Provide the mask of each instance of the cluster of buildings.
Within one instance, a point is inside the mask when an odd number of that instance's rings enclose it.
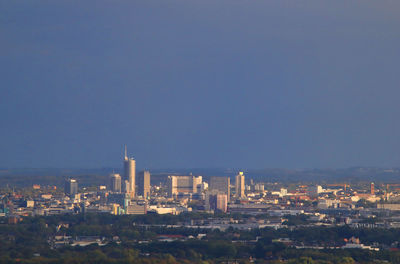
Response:
[[[218,176],[208,177],[205,181],[202,176],[186,175],[169,175],[164,186],[150,186],[150,173],[145,171],[139,173],[136,188],[137,193],[133,194],[131,189],[120,187],[120,175],[111,174],[111,184],[107,194],[107,204],[112,206],[111,212],[115,214],[130,214],[137,213],[178,214],[182,212],[195,211],[231,213],[239,213],[255,215],[264,214],[270,217],[279,219],[266,223],[248,223],[242,224],[244,228],[266,226],[282,227],[287,215],[298,215],[303,214],[308,216],[312,225],[351,224],[354,228],[375,226],[362,223],[367,218],[373,218],[384,211],[391,212],[394,216],[385,220],[385,223],[377,223],[381,227],[391,227],[400,225],[400,220],[396,218],[398,211],[400,215],[400,195],[396,192],[383,191],[382,188],[376,189],[374,183],[371,183],[368,190],[351,187],[347,184],[303,185],[288,188],[278,183],[256,183],[252,180],[246,181],[244,172],[238,172],[232,185],[230,177],[222,177]],[[135,170],[124,170],[128,172],[124,176],[125,185],[130,187],[130,180],[136,180],[128,175]],[[371,204],[373,208],[365,208],[362,202]]]
[[[46,215],[83,212],[100,212],[116,214],[144,214],[151,212],[162,214],[168,213],[175,214],[191,211],[190,203],[195,202],[197,211],[201,206],[203,211],[218,211],[226,213],[232,198],[239,199],[246,199],[244,172],[239,172],[236,179],[232,197],[230,177],[211,177],[208,182],[204,181],[202,176],[186,175],[168,175],[165,186],[151,186],[150,182],[151,178],[150,172],[146,170],[136,173],[136,162],[134,158],[128,156],[126,146],[123,161],[123,175],[114,172],[109,175],[109,183],[90,191],[85,188],[79,188],[78,180],[73,178],[65,179],[64,193],[57,192],[47,189],[35,184],[33,189],[37,191],[36,196],[25,197],[21,194],[13,194],[9,196],[6,202],[0,204],[0,216],[11,215],[21,216],[34,215]]]
[[[373,217],[383,211],[400,212],[400,193],[392,189],[387,185],[385,190],[381,187],[376,188],[374,183],[370,184],[368,190],[351,187],[347,184],[306,185],[288,186],[281,183],[255,183],[252,179],[248,180],[243,172],[236,173],[229,177],[216,176],[206,177],[195,175],[168,175],[164,184],[156,185],[151,185],[151,173],[146,170],[136,173],[136,162],[134,158],[128,156],[125,146],[122,175],[113,172],[109,176],[109,183],[93,189],[79,188],[77,179],[66,179],[64,193],[50,189],[42,188],[38,185],[33,185],[34,195],[25,196],[22,194],[2,195],[0,205],[0,216],[50,215],[54,214],[95,212],[117,214],[145,214],[149,213],[166,214],[176,214],[193,211],[231,213],[262,214],[280,218],[279,225],[283,223],[286,215],[293,215],[306,214],[316,223],[325,224],[331,224],[337,221],[339,214],[341,223],[352,224],[356,227],[363,224],[359,219]],[[400,220],[390,221],[400,225]],[[367,205],[374,208],[363,208]]]
[[[138,173],[136,178],[136,162],[134,158],[128,157],[127,153],[127,149],[125,146],[125,153],[123,163],[123,172],[124,170],[123,178],[118,173],[113,173],[109,175],[110,180],[109,189],[112,193],[125,193],[127,198],[133,199],[137,196],[140,196],[146,198],[150,196],[150,171],[142,171]],[[78,184],[76,179],[67,179],[65,185],[65,193],[70,196],[78,194]],[[136,184],[139,186],[136,189]]]

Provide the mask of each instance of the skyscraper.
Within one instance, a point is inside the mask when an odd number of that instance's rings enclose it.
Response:
[[[142,195],[144,198],[148,198],[150,195],[150,172],[148,171],[142,171],[138,173],[138,195]]]
[[[238,173],[240,174],[236,175],[235,187],[236,193],[236,197],[241,198],[245,197],[245,177],[242,171]]]
[[[206,195],[205,204],[205,209],[208,210],[218,210],[224,212],[224,213],[227,212],[227,203],[228,201],[227,196],[226,194],[218,193],[212,193],[213,191],[210,193],[209,191]]]
[[[227,200],[228,202],[227,195],[225,194],[217,194],[216,203],[216,209],[221,211],[225,213],[227,212]]]
[[[135,169],[136,165],[134,159],[127,156],[127,149],[125,145],[124,165],[124,172],[125,192],[128,193],[130,198],[134,198],[135,196]]]
[[[70,196],[72,196],[78,193],[78,184],[76,180],[74,179],[67,179],[65,182],[65,189],[64,189],[66,194]]]
[[[115,192],[120,193],[121,191],[121,176],[118,174],[112,173],[114,174],[110,174],[111,188],[110,188],[112,192]]]
[[[210,184],[209,189],[211,192],[216,191],[219,193],[222,193],[227,195],[227,198],[229,202],[230,196],[230,178],[228,177],[211,177],[210,180]]]

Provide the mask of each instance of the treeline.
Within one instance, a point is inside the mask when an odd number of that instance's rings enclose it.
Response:
[[[20,230],[22,233],[27,231],[42,235],[55,234],[57,227],[60,223],[68,224],[69,228],[62,227],[58,232],[66,235],[75,236],[81,236],[85,235],[111,237],[114,236],[126,237],[127,241],[135,239],[146,239],[153,238],[158,234],[178,234],[186,236],[193,235],[200,233],[205,233],[209,239],[224,240],[254,240],[258,237],[266,237],[271,239],[282,238],[288,238],[294,241],[302,242],[308,245],[339,246],[344,244],[344,240],[353,237],[359,238],[362,243],[369,245],[375,242],[384,245],[391,246],[400,240],[400,229],[392,228],[393,229],[373,228],[375,229],[361,228],[355,229],[345,225],[337,227],[318,227],[296,228],[292,226],[275,230],[271,228],[244,230],[237,230],[232,227],[225,232],[221,232],[217,230],[184,228],[170,228],[155,226],[156,225],[174,225],[180,223],[189,223],[190,219],[207,221],[212,215],[201,213],[186,213],[188,214],[172,215],[168,214],[162,215],[153,214],[141,215],[127,215],[117,216],[109,214],[94,214],[80,215],[67,214],[52,216],[25,217],[21,223],[17,225],[0,225],[0,235],[5,232],[6,233],[10,230]],[[242,215],[238,215],[237,218],[246,217]],[[301,217],[298,221],[304,221]],[[145,228],[141,225],[147,225]]]
[[[323,263],[327,264],[350,263],[400,263],[400,252],[388,250],[375,251],[361,250],[345,250],[335,249],[313,250],[309,249],[297,250],[291,245],[275,242],[279,238],[287,238],[299,244],[331,247],[344,245],[344,238],[357,237],[365,244],[371,244],[375,242],[397,248],[400,235],[400,229],[352,229],[346,226],[330,228],[321,227],[272,229],[268,228],[252,230],[238,230],[231,227],[225,231],[202,229],[174,228],[143,226],[141,224],[156,224],[175,223],[193,218],[198,219],[208,219],[209,215],[192,213],[177,216],[165,215],[114,216],[109,214],[63,215],[43,217],[27,217],[17,225],[0,224],[0,263],[201,263],[206,264],[223,263],[236,260],[240,263],[250,263],[250,259],[255,259],[256,263]],[[52,249],[48,240],[55,235],[80,236],[97,236],[106,238],[109,243],[105,246],[72,247],[68,245],[62,248]],[[157,236],[167,234],[195,237],[199,234],[206,234],[203,239],[189,239],[185,241],[161,242],[157,240]],[[114,241],[115,236],[120,238]]]
[[[0,256],[0,263],[149,263],[171,264],[180,263],[200,263],[204,264],[225,263],[236,261],[239,263],[249,263],[253,260],[257,263],[291,263],[324,264],[387,263],[400,263],[400,254],[396,252],[384,251],[380,252],[352,249],[354,250],[313,250],[309,249],[301,250],[290,248],[281,243],[259,242],[255,245],[248,245],[223,241],[188,241],[184,242],[156,242],[145,245],[116,244],[112,243],[102,247],[93,245],[82,248],[80,247],[71,247],[67,246],[58,250],[34,248],[34,251],[30,247],[5,253]]]

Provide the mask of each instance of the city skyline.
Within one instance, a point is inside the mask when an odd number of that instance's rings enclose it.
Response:
[[[218,0],[186,1],[178,0],[14,1],[0,0],[0,184],[0,263],[130,263],[171,264],[186,263],[329,264],[400,263],[400,83],[400,1],[352,0],[322,1],[318,0],[280,1]]]

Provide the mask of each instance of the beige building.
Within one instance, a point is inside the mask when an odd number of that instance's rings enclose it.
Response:
[[[240,174],[236,175],[235,184],[236,197],[240,198],[244,198],[245,196],[245,177],[242,171],[238,173]]]
[[[205,203],[205,209],[208,211],[212,210],[216,211],[217,210],[226,213],[228,208],[227,203],[228,205],[228,202],[227,195],[222,193],[217,193],[219,192],[215,190],[213,191],[208,191],[206,192]]]
[[[216,201],[216,209],[221,211],[225,213],[227,212],[227,201],[228,203],[227,195],[225,194],[217,194]]]
[[[168,193],[171,198],[174,194],[183,193],[197,193],[201,191],[202,180],[202,176],[178,176],[172,175],[168,177],[167,183],[168,187]]]
[[[130,198],[134,198],[135,196],[135,177],[136,163],[134,159],[127,156],[127,150],[125,146],[124,166],[124,177],[125,187],[124,189],[126,193],[128,193]]]
[[[150,172],[148,171],[142,171],[138,173],[138,180],[137,178],[138,186],[138,195],[140,195],[144,197],[145,198],[149,198],[150,196]]]
[[[121,176],[118,174],[113,173],[111,174],[110,175],[110,189],[113,193],[114,192],[120,193],[121,191]]]
[[[131,215],[134,214],[146,214],[147,212],[147,208],[146,204],[139,205],[139,204],[134,203],[129,205],[125,208],[125,214]]]

